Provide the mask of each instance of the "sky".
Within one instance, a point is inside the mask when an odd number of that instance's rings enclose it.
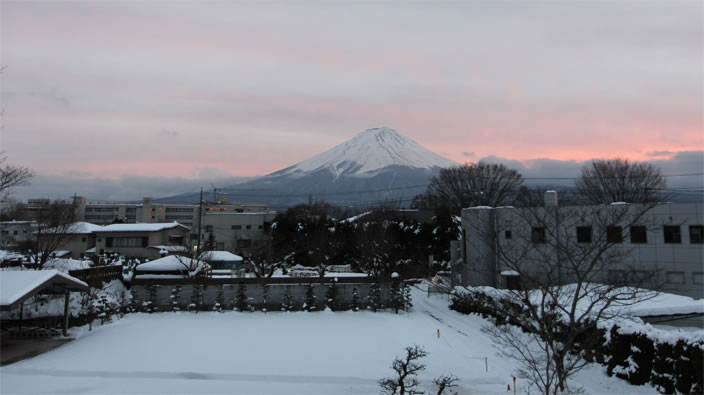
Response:
[[[439,154],[460,163],[496,158],[535,170],[552,163],[551,174],[597,157],[657,161],[680,172],[694,169],[671,167],[683,157],[704,158],[704,1],[445,1],[435,2],[409,1],[257,1],[34,1],[0,1],[0,87],[3,112],[0,146],[10,162],[32,168],[36,174],[32,187],[21,189],[22,194],[52,194],[49,184],[91,185],[91,192],[100,196],[102,190],[162,185],[177,189],[213,180],[224,182],[275,172],[341,143],[368,128],[388,126]]]

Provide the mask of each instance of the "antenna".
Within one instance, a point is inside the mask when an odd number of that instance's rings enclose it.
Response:
[[[217,203],[217,189],[215,185],[211,182],[210,183],[210,184],[213,189],[213,202]]]

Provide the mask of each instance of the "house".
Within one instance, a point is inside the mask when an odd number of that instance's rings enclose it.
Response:
[[[473,207],[462,210],[462,240],[453,249],[453,282],[463,285],[509,288],[520,286],[520,274],[515,269],[517,264],[529,270],[544,270],[547,266],[556,268],[559,277],[561,268],[571,263],[570,251],[590,252],[589,247],[599,243],[609,247],[603,249],[601,259],[609,264],[599,269],[599,275],[592,280],[605,282],[649,272],[658,274],[655,283],[661,284],[667,292],[698,298],[704,298],[704,207],[702,203],[663,203],[647,206],[640,204],[615,203],[610,205],[580,206],[558,206],[557,192],[549,191],[545,193],[545,205],[537,208],[501,207]],[[561,239],[558,249],[551,240]],[[573,280],[564,276],[558,281],[567,282]]]
[[[137,265],[134,272],[134,276],[140,278],[159,278],[163,279],[170,278],[184,278],[204,276],[211,267],[204,261],[176,255],[170,255],[152,261]]]
[[[36,221],[2,221],[0,224],[0,248],[17,248],[19,244],[32,240],[34,232],[37,230],[37,225]]]
[[[93,232],[96,238],[96,250],[98,255],[102,255],[107,251],[114,252],[127,257],[146,258],[153,258],[155,253],[149,246],[155,245],[178,246],[183,245],[189,231],[188,227],[176,222],[171,223],[151,223],[129,224],[114,224],[100,227]]]
[[[243,258],[228,251],[209,251],[204,254],[204,258],[210,265],[213,270],[214,271],[218,270],[223,271],[229,271],[241,269],[243,264]]]

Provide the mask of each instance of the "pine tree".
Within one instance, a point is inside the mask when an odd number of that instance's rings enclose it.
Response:
[[[376,281],[370,286],[369,293],[366,299],[367,308],[375,312],[382,308],[381,301],[381,290],[379,285]]]
[[[339,295],[339,290],[336,284],[336,279],[334,279],[331,285],[328,289],[326,293],[327,301],[327,307],[331,309],[332,311],[336,311],[340,309],[339,302],[338,303]]]
[[[352,291],[352,303],[351,307],[354,312],[359,311],[359,296],[358,291],[356,287],[354,287]]]
[[[313,288],[313,284],[309,283],[307,287],[305,301],[303,307],[304,310],[309,312],[311,311],[315,311],[316,309],[315,303],[316,299]]]
[[[219,284],[218,286],[216,298],[214,306],[213,305],[213,310],[218,312],[222,312],[225,301],[224,298],[224,286],[223,284]]]
[[[170,297],[172,309],[173,312],[177,312],[180,311],[180,305],[181,291],[182,289],[180,285],[177,285],[172,289]]]
[[[157,303],[157,294],[159,285],[155,283],[151,283],[147,290],[148,296],[148,300],[144,302],[145,310],[149,313],[151,313],[158,310]]]
[[[405,283],[403,289],[404,309],[406,311],[410,311],[413,306],[411,288],[406,284]]]
[[[404,298],[403,289],[400,281],[397,277],[392,282],[390,292],[390,305],[396,314],[404,308]]]
[[[269,286],[268,284],[264,284],[263,287],[263,304],[262,311],[266,313],[269,300]]]
[[[199,284],[192,286],[191,302],[189,305],[189,312],[194,310],[197,312],[202,310],[203,306],[203,286]]]
[[[283,311],[293,311],[294,309],[293,301],[292,297],[290,293],[290,286],[285,286],[284,290],[283,301],[281,309]]]
[[[249,306],[248,299],[246,293],[246,286],[244,282],[240,282],[237,293],[236,302],[236,307],[239,312],[249,311]]]

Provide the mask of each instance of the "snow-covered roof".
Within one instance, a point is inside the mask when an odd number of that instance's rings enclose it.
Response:
[[[88,291],[89,287],[86,283],[68,275],[59,272],[55,270],[29,270],[25,271],[0,271],[0,308],[4,310],[12,308],[32,296],[42,291],[46,292],[57,293],[63,292],[67,290],[74,291]]]
[[[232,253],[228,251],[208,251],[206,255],[209,261],[243,261],[242,257]]]
[[[148,248],[157,249],[161,251],[172,252],[182,252],[187,250],[188,249],[184,246],[176,245],[151,245],[153,246],[148,246]]]
[[[77,234],[90,234],[94,232],[98,231],[104,228],[103,226],[90,223],[86,222],[76,222],[71,225],[66,233]]]
[[[204,262],[191,259],[187,257],[172,255],[168,256],[138,265],[135,269],[137,272],[142,271],[181,271],[190,270],[191,271],[198,270],[204,267]]]
[[[173,229],[171,228],[181,227],[185,229],[190,229],[187,227],[177,222],[172,222],[170,223],[149,223],[127,224],[113,224],[102,227],[99,231],[100,233],[109,232],[155,232],[167,229]]]

